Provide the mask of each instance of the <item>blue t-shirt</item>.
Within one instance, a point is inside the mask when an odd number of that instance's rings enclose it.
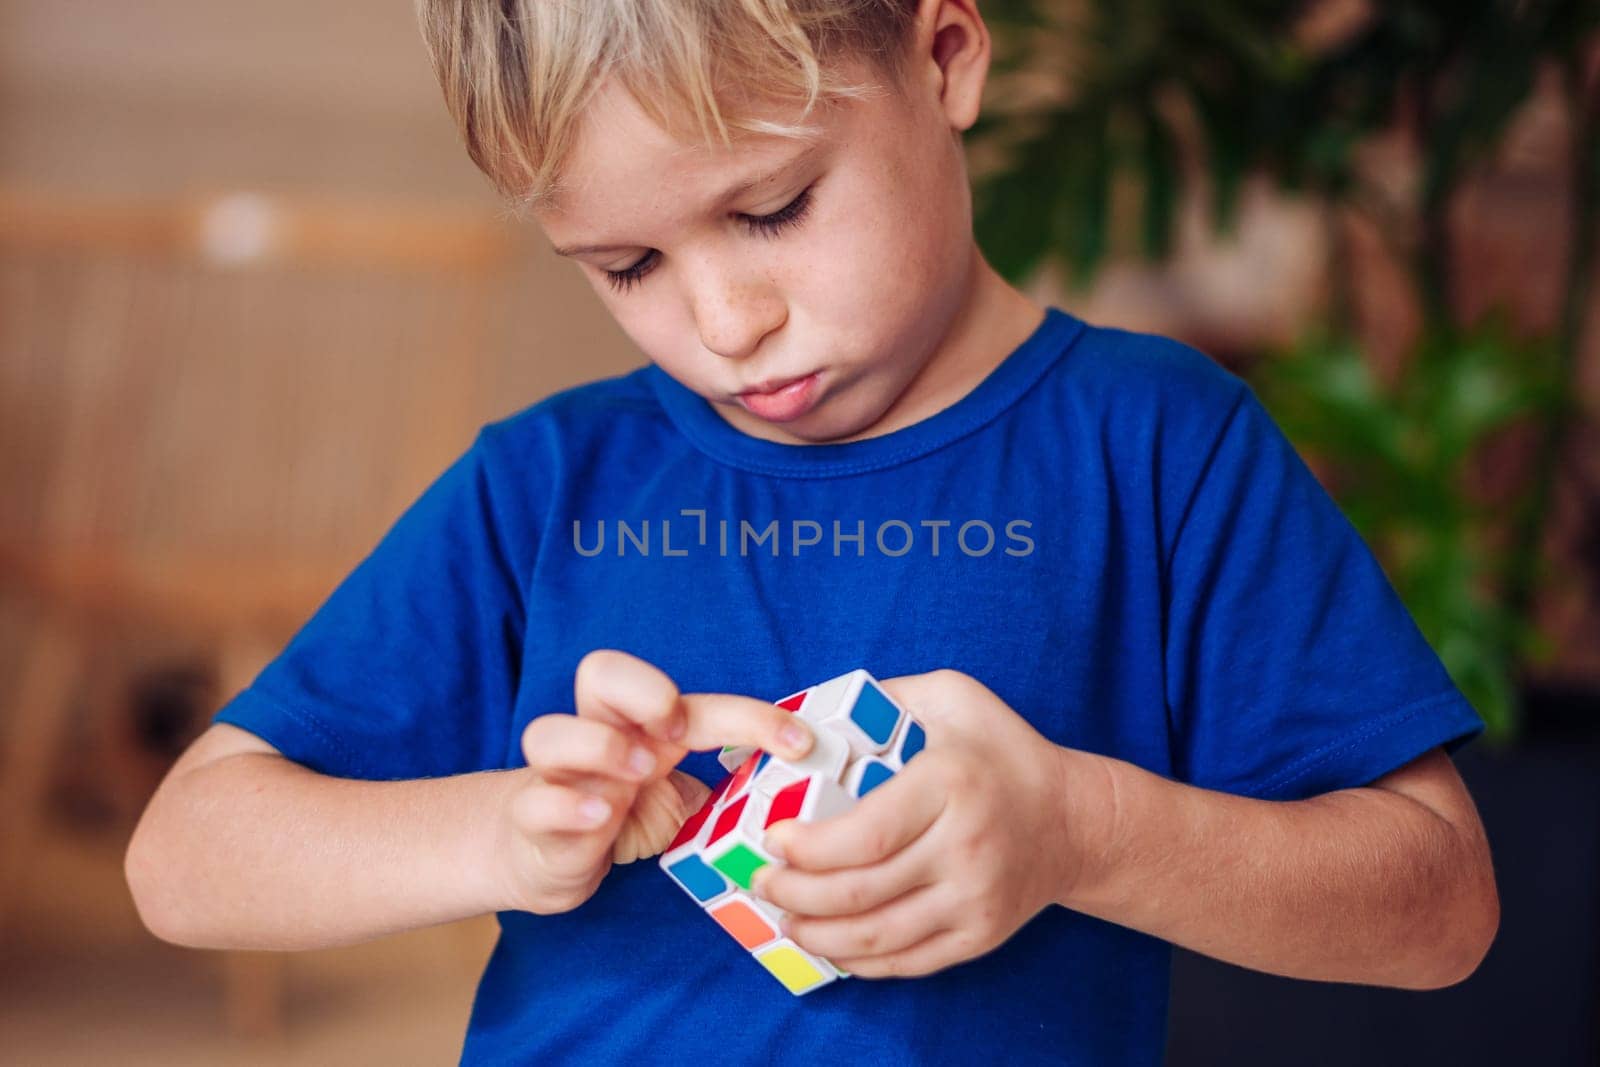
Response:
[[[968,395],[924,421],[869,440],[792,446],[746,436],[656,366],[562,392],[481,430],[471,447],[428,488],[252,685],[218,712],[319,773],[396,780],[520,766],[519,735],[534,715],[572,712],[574,667],[593,648],[622,648],[663,668],[684,691],[739,692],[771,700],[860,666],[883,678],[949,666],[980,679],[1053,743],[1121,758],[1183,783],[1281,801],[1366,784],[1441,743],[1452,750],[1482,729],[1359,538],[1244,383],[1194,350],[1161,338],[1089,326],[1054,306],[1030,337]],[[590,901],[563,915],[508,913],[476,998],[464,1049],[465,1063],[800,1061],[888,1064],[968,1063],[1000,1054],[1014,1063],[1157,1064],[1163,1055],[1170,945],[1052,904],[993,952],[925,978],[840,980],[801,998],[791,995],[650,860],[614,867]],[[690,753],[681,767],[712,786],[724,773],[713,751]]]

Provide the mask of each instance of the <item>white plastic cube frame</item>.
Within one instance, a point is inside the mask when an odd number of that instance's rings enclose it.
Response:
[[[859,669],[815,687],[801,708],[801,713],[811,725],[825,728],[847,740],[852,756],[879,755],[886,752],[906,715],[867,671]]]
[[[750,877],[761,866],[772,863],[775,858],[764,849],[764,839],[768,813],[772,800],[759,790],[747,787],[738,796],[729,798],[710,821],[701,855],[706,862],[747,892],[751,890]]]
[[[845,813],[863,794],[897,772],[926,740],[921,726],[884,691],[866,670],[856,670],[775,701],[806,720],[815,740],[809,754],[790,762],[748,746],[723,749],[717,759],[733,773],[719,784],[701,810],[692,815],[660,858],[660,866],[710,915],[795,995],[802,995],[849,974],[811,953],[781,935],[774,920],[782,910],[747,893],[753,873],[774,860],[764,847],[765,827],[787,817],[811,822]]]

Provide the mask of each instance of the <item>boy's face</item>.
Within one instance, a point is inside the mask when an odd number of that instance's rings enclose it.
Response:
[[[926,61],[913,65],[908,89],[817,108],[809,119],[825,131],[812,142],[749,135],[729,148],[682,145],[669,137],[615,84],[601,90],[562,173],[564,197],[533,214],[557,249],[593,245],[616,247],[571,253],[607,308],[640,349],[671,376],[709,401],[728,422],[750,435],[788,443],[839,441],[879,434],[925,417],[957,399],[998,360],[982,339],[1002,357],[1021,337],[1016,300],[994,295],[1001,282],[979,255],[972,237],[970,191],[958,131],[970,125],[988,62],[987,36],[958,45],[975,53],[940,67],[931,44]],[[1011,315],[1012,330],[995,332],[993,318],[1000,307]],[[740,394],[797,380],[800,384],[764,397]],[[758,176],[765,180],[724,200],[719,193]],[[766,111],[767,116],[794,121],[799,109]],[[849,73],[871,78],[867,67]]]

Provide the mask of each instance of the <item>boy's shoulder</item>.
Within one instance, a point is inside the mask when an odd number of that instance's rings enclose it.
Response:
[[[648,383],[649,364],[628,372],[564,388],[496,420],[483,424],[477,446],[488,453],[512,456],[520,466],[561,456],[592,455],[595,449],[605,444],[657,447],[669,424]]]
[[[603,423],[606,419],[635,414],[651,415],[659,411],[646,377],[650,367],[645,366],[628,372],[567,387],[485,425],[484,429],[496,436],[514,436],[536,432],[546,427],[568,431]]]
[[[1118,417],[1128,417],[1140,412],[1183,420],[1213,423],[1225,419],[1252,392],[1247,382],[1198,348],[1168,336],[1115,327],[1087,324],[1066,358],[1059,363],[1059,387],[1078,392]]]
[[[525,507],[538,511],[556,479],[591,476],[625,457],[660,454],[672,430],[649,385],[646,367],[565,388],[492,421],[482,423],[465,459],[483,480],[491,496],[504,497],[511,507]]]
[[[1271,420],[1248,382],[1197,348],[1171,337],[1125,329],[1087,324],[1043,386],[1050,392],[1034,410],[1046,413],[1041,432],[1069,440],[1084,454],[1105,458],[1125,478],[1150,481],[1166,493],[1182,495],[1197,484],[1228,436],[1263,429]]]

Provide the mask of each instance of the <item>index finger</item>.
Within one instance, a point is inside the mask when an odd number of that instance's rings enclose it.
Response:
[[[928,787],[919,772],[926,767],[908,766],[861,798],[854,807],[841,814],[809,823],[787,818],[766,829],[765,845],[770,853],[778,845],[783,863],[815,872],[874,864],[895,854],[925,833],[944,811],[946,798],[942,790]]]
[[[811,750],[812,739],[808,726],[789,711],[765,700],[733,694],[705,693],[680,695],[674,682],[664,672],[640,658],[615,650],[596,650],[580,660],[575,679],[576,714],[622,727],[639,726],[652,738],[684,750],[751,745],[795,760]]]
[[[788,759],[802,759],[812,748],[813,738],[807,724],[792,712],[768,701],[734,694],[710,693],[683,694],[680,701],[685,711],[687,726],[686,734],[677,743],[689,749],[700,750],[724,746],[739,747],[750,745]]]
[[[577,716],[598,720],[617,727],[638,726],[657,741],[678,741],[671,735],[682,723],[677,686],[663,671],[639,657],[617,650],[601,649],[587,653],[579,663],[574,676],[574,696]]]

